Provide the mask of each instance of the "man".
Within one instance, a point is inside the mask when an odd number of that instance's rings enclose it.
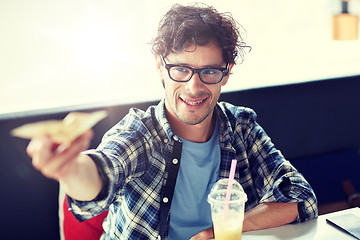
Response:
[[[33,165],[46,176],[58,180],[67,194],[69,205],[76,217],[81,221],[95,216],[108,209],[108,216],[105,221],[103,239],[156,239],[160,237],[172,239],[213,239],[212,224],[209,205],[206,200],[211,187],[220,178],[228,178],[231,160],[236,159],[238,163],[235,178],[241,184],[248,196],[243,230],[248,231],[278,226],[289,223],[306,221],[317,217],[317,204],[315,195],[306,180],[292,166],[271,143],[270,139],[256,121],[256,115],[251,109],[234,106],[228,103],[218,103],[221,89],[227,82],[237,56],[241,56],[245,45],[242,40],[235,22],[229,15],[219,13],[211,7],[200,5],[188,6],[174,5],[164,17],[160,23],[158,34],[152,43],[152,49],[155,56],[156,66],[165,91],[165,98],[156,106],[151,107],[145,112],[134,108],[116,125],[106,133],[98,149],[85,151],[92,136],[92,132],[88,131],[66,147],[56,148],[48,137],[34,139],[29,143],[28,152],[33,159]]]

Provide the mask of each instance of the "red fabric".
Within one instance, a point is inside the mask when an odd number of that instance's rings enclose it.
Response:
[[[64,218],[63,227],[64,234],[65,240],[99,240],[103,232],[102,224],[108,212],[106,211],[95,217],[80,223],[68,209],[69,208],[68,203],[65,196],[63,207]]]

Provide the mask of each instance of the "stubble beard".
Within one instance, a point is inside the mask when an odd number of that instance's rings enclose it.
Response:
[[[183,123],[187,125],[191,125],[192,126],[202,123],[211,113],[211,111],[210,110],[206,112],[203,116],[197,117],[188,117],[187,119],[177,110],[176,106],[173,106],[173,111],[178,119]],[[191,110],[188,112],[192,115],[196,114],[195,111]]]

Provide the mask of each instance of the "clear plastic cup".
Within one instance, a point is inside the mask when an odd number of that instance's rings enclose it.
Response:
[[[215,238],[217,240],[240,240],[242,235],[242,228],[243,224],[245,207],[245,203],[247,200],[247,196],[240,184],[234,180],[232,189],[231,194],[230,201],[226,202],[225,198],[226,196],[228,181],[228,179],[221,179],[214,185],[208,197],[208,201],[211,206],[211,212],[214,230]]]

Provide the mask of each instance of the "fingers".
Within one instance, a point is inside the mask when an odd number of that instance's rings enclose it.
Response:
[[[63,176],[75,169],[69,169],[77,166],[71,163],[78,157],[80,153],[84,151],[89,147],[90,141],[92,137],[92,131],[77,138],[73,143],[61,145],[56,149],[56,152],[53,157],[53,158],[47,165],[43,167],[41,171],[43,175],[53,178],[57,180]]]
[[[94,131],[90,130],[85,133],[72,142],[67,144],[60,144],[53,143],[49,137],[45,136],[34,139],[29,143],[27,150],[28,155],[32,158],[32,164],[37,170],[41,171],[44,176],[57,180],[66,174],[70,173],[72,170],[71,168],[76,166],[73,161],[78,157],[80,153],[88,148],[91,140],[93,136],[93,132]]]
[[[43,167],[53,154],[53,149],[56,148],[56,144],[52,142],[50,138],[47,136],[40,136],[42,137],[38,137],[31,140],[27,148],[27,152],[29,156],[33,159],[32,162],[34,167],[39,170]]]

